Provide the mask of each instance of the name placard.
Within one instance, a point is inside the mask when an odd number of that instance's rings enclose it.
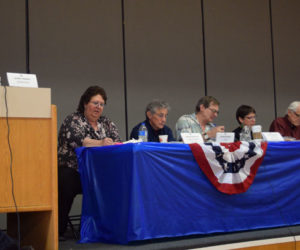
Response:
[[[13,73],[9,73],[8,71],[7,75],[7,79],[9,84],[9,86],[18,87],[25,87],[38,88],[38,84],[37,79],[35,74],[31,74]]]
[[[201,134],[199,133],[181,133],[181,135],[182,139],[185,144],[198,143],[202,143],[204,142]]]
[[[221,143],[230,143],[234,142],[234,133],[230,132],[220,132],[216,133],[216,142]]]
[[[284,140],[280,133],[278,132],[262,132],[262,136],[265,141],[284,141]]]

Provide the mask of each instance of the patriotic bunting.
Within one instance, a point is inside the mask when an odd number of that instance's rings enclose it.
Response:
[[[196,160],[201,169],[213,185],[221,192],[228,194],[237,194],[246,192],[252,183],[265,154],[267,146],[267,142],[237,142],[233,143],[211,143],[199,144],[195,143],[189,145]]]

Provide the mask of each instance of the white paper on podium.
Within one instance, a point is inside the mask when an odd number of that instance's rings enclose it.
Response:
[[[9,86],[18,87],[27,87],[38,88],[38,84],[37,79],[35,74],[29,74],[15,73],[11,73],[7,72],[7,78],[9,85]]]
[[[284,141],[284,140],[280,133],[278,132],[262,132],[262,136],[265,141]]]
[[[216,142],[219,143],[230,143],[234,142],[234,133],[232,132],[220,132],[216,133]]]
[[[181,135],[182,139],[185,144],[198,143],[202,143],[204,142],[201,134],[199,133],[181,133]]]

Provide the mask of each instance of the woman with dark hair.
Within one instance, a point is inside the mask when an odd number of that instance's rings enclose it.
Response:
[[[106,117],[101,115],[107,100],[107,97],[104,89],[98,86],[90,86],[81,97],[77,110],[65,119],[61,126],[58,137],[58,175],[59,221],[59,232],[60,240],[64,240],[64,234],[66,230],[69,212],[70,212],[73,201],[76,195],[82,192],[81,187],[80,176],[78,172],[77,158],[76,157],[75,148],[83,146],[100,146],[111,145],[121,141],[115,124]]]
[[[235,141],[239,141],[240,139],[240,134],[244,126],[248,126],[251,129],[252,126],[255,125],[256,121],[256,112],[254,108],[250,106],[246,105],[242,105],[237,109],[236,114],[236,119],[238,122],[240,126],[234,130],[233,131],[235,134]],[[251,138],[253,139],[252,132],[251,134]]]

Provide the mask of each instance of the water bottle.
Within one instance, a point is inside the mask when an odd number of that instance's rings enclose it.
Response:
[[[247,126],[243,126],[242,130],[240,134],[240,141],[246,141],[248,142],[252,140],[251,136],[251,132],[249,127]]]
[[[139,128],[138,135],[139,140],[144,141],[142,142],[147,142],[148,140],[148,131],[146,125],[145,127],[145,123],[142,123]]]

